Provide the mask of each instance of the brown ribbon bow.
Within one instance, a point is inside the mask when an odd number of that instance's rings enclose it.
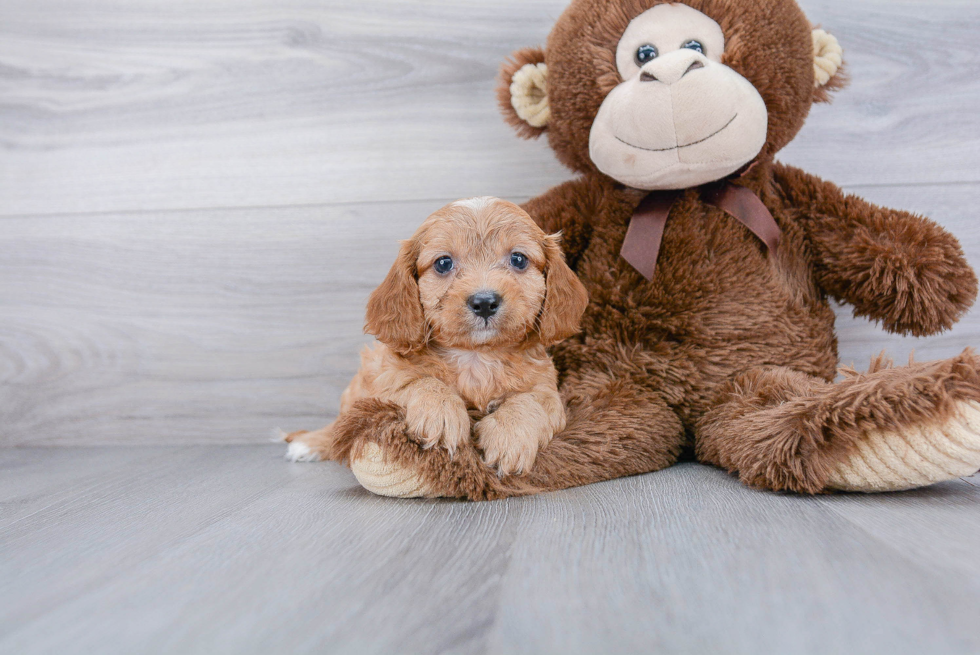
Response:
[[[649,281],[653,278],[667,220],[672,207],[681,195],[682,191],[655,191],[647,195],[634,212],[621,251],[621,256]],[[754,192],[743,186],[727,182],[701,189],[704,201],[734,217],[765,243],[771,253],[776,253],[780,240],[781,232],[769,210]]]

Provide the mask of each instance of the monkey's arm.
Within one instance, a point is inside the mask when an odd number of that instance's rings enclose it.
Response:
[[[837,186],[794,168],[777,164],[774,170],[777,186],[787,203],[799,212],[799,219],[807,234],[815,259],[814,265],[818,283],[831,297],[854,305],[856,315],[880,320],[887,331],[922,337],[948,329],[972,306],[977,294],[977,279],[956,239],[933,221],[907,212],[875,206],[853,195],[845,195]]]
[[[529,201],[522,206],[541,228],[548,233],[562,232],[562,246],[569,266],[574,270],[578,259],[588,246],[591,235],[591,227],[592,219],[602,199],[602,190],[590,183],[587,177],[566,182]]]

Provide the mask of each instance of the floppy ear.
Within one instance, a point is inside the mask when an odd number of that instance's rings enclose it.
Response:
[[[402,241],[398,256],[384,281],[374,290],[369,299],[366,312],[365,332],[373,335],[380,341],[400,353],[407,353],[422,347],[426,340],[426,329],[423,308],[421,303],[416,275],[417,246],[414,240]]]
[[[550,118],[550,111],[547,93],[547,69],[544,50],[538,48],[526,48],[516,52],[502,64],[497,92],[499,106],[507,122],[515,128],[522,138],[535,138],[543,134]]]
[[[815,81],[814,102],[831,102],[831,93],[845,87],[849,81],[843,71],[843,50],[838,41],[834,36],[821,29],[813,29],[812,36],[814,55],[814,67]]]
[[[541,341],[547,345],[556,343],[573,335],[579,330],[579,324],[588,303],[587,291],[579,279],[566,263],[560,245],[560,234],[545,237],[544,246],[546,261],[546,285],[545,298],[539,321],[538,333]]]

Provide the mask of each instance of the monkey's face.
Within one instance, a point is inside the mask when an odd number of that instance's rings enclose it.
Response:
[[[625,185],[644,190],[684,189],[716,181],[738,170],[757,156],[766,143],[768,114],[765,102],[754,86],[740,74],[720,61],[725,50],[725,37],[719,24],[704,14],[684,4],[661,4],[642,13],[631,21],[616,48],[616,65],[622,81],[604,99],[592,125],[589,144],[591,159],[599,170]]]
[[[546,136],[559,159],[572,169],[587,175],[602,173],[630,187],[651,190],[694,187],[721,179],[753,161],[768,161],[795,137],[815,102],[829,102],[832,92],[842,87],[846,78],[838,74],[843,59],[840,45],[829,33],[813,28],[795,0],[572,0],[548,38],[547,49],[527,48],[518,51],[503,65],[498,97],[505,116],[523,138]]]

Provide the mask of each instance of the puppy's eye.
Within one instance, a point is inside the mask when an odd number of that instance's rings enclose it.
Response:
[[[436,260],[433,267],[438,274],[444,275],[451,271],[454,266],[454,262],[452,258],[448,256],[443,256]]]
[[[640,46],[637,50],[635,56],[636,63],[641,66],[657,57],[659,53],[656,47],[650,44],[646,44]]]
[[[693,50],[702,54],[705,54],[705,49],[702,43],[696,40],[692,40],[685,43],[681,48]]]
[[[518,270],[525,270],[529,263],[527,256],[522,253],[518,252],[513,252],[511,256],[510,262],[513,267]]]

